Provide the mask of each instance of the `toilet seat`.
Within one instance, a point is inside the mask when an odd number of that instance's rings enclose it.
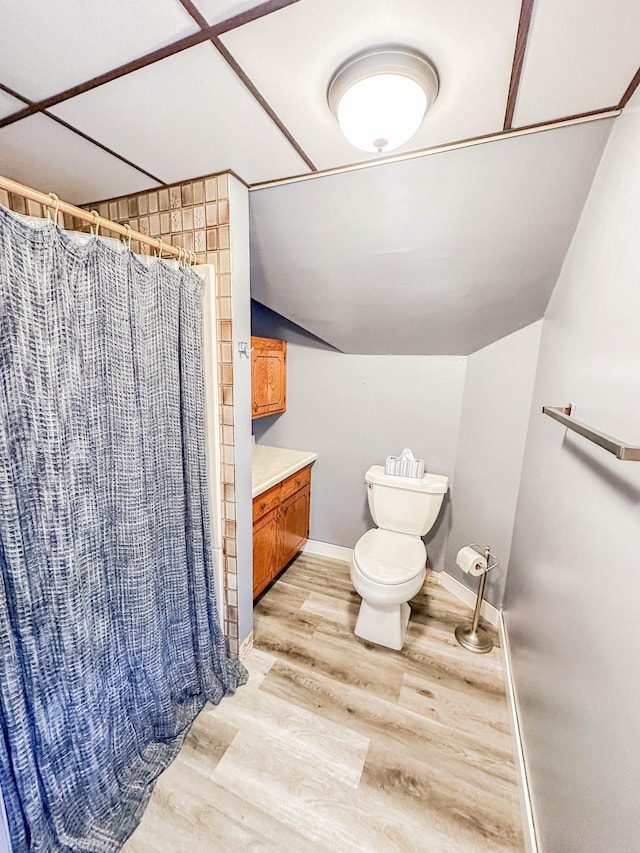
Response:
[[[387,585],[398,585],[411,580],[426,567],[426,549],[421,537],[378,528],[370,530],[359,539],[354,548],[354,562],[362,575],[375,583]]]

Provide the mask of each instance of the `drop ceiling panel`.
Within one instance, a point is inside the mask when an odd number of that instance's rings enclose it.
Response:
[[[20,100],[6,93],[2,90],[0,90],[0,119],[12,114],[24,108],[26,104]]]
[[[344,352],[379,354],[468,354],[540,318],[544,314],[610,130],[611,120],[603,120],[404,161],[250,192],[252,297]]]
[[[197,31],[197,25],[177,0],[111,0],[107,2],[78,2],[74,0],[27,2],[23,0],[3,0],[0,33],[0,80],[20,94],[37,101],[62,91]]]
[[[211,44],[206,42],[60,104],[51,111],[86,133],[168,183],[231,168],[248,183],[309,171],[300,158]]]
[[[631,0],[536,0],[527,47],[514,118],[514,127],[521,126],[616,105],[620,100],[637,69],[640,58],[640,1]]]
[[[66,201],[78,204],[152,188],[158,185],[145,176],[52,120],[42,115],[35,115],[0,129],[0,173],[45,192],[55,192]]]
[[[209,24],[218,23],[255,7],[259,4],[259,0],[195,0],[196,7],[207,20]]]
[[[374,158],[350,145],[343,137],[325,99],[331,74],[347,58],[366,47],[388,42],[406,43],[424,52],[437,66],[441,82],[439,97],[416,136],[396,152],[429,146],[502,130],[520,5],[512,0],[486,0],[481,3],[470,3],[466,0],[394,0],[305,0],[223,35],[222,39],[319,169]]]

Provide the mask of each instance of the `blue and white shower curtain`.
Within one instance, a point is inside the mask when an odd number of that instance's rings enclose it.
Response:
[[[242,665],[228,659],[218,620],[207,501],[201,304],[202,282],[192,271],[170,269],[163,261],[145,267],[133,254],[116,252],[97,239],[80,246],[52,223],[36,229],[0,206],[0,782],[15,851],[118,851],[140,818],[158,775],[174,758],[193,719],[207,700],[215,703],[247,679]]]

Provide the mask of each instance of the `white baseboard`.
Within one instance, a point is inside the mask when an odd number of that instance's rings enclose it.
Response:
[[[518,710],[512,672],[510,650],[504,619],[504,614],[500,611],[499,630],[505,670],[505,678],[507,686],[507,695],[514,739],[514,748],[525,840],[526,853],[538,853],[539,850],[537,840],[523,747],[520,727]]]
[[[348,562],[351,562],[353,554],[353,549],[346,547],[309,539],[305,544],[302,551],[313,555],[322,556]]]
[[[241,662],[251,650],[253,648],[254,640],[254,634],[252,630],[251,632],[245,639],[241,645],[239,651],[238,658]]]
[[[472,609],[475,608],[477,593],[467,587],[458,580],[444,571],[437,573],[433,573],[438,575],[440,584],[443,586],[461,601],[466,604]],[[493,627],[499,627],[501,611],[487,601],[483,601],[481,608],[481,616],[485,618]]]

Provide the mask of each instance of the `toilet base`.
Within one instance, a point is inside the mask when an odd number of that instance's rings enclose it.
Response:
[[[385,605],[369,602],[363,599],[360,608],[354,633],[364,640],[396,650],[402,649],[405,640],[410,613],[410,606],[405,601],[399,604]]]

